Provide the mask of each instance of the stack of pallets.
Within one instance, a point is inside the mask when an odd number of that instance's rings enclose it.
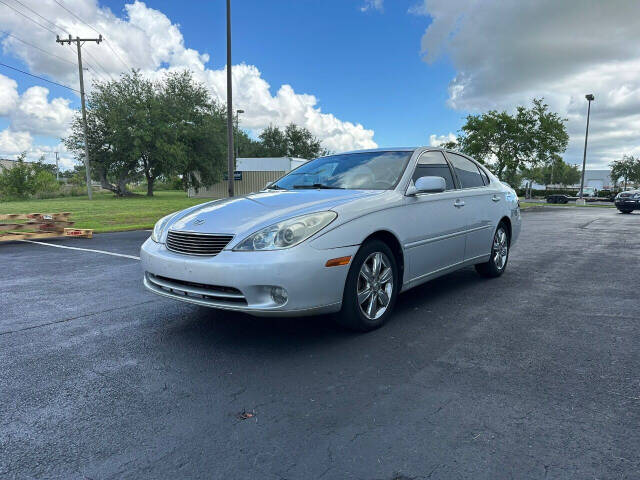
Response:
[[[63,212],[61,213],[52,213],[44,214],[40,213],[22,214],[0,214],[0,241],[30,240],[66,236],[70,236],[92,238],[93,229],[78,229],[72,228],[74,224],[70,219],[71,212]]]

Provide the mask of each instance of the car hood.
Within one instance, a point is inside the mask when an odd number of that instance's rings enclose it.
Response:
[[[301,190],[265,191],[243,196],[209,202],[178,212],[170,221],[167,229],[204,233],[232,234],[236,236],[233,243],[264,227],[299,215],[332,209],[348,203],[382,194],[385,191],[337,190]]]

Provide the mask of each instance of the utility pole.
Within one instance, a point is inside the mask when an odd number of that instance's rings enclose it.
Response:
[[[228,193],[229,197],[234,197],[234,143],[233,120],[232,95],[232,68],[231,45],[231,0],[226,0],[227,43],[227,119],[228,141]]]
[[[579,196],[577,203],[581,204],[585,203],[583,196],[584,181],[586,164],[587,145],[589,125],[590,113],[590,104],[595,98],[593,94],[587,94],[585,97],[588,102],[588,112],[587,117],[585,139],[584,150],[582,171],[581,182]]]
[[[236,127],[235,125],[236,131],[236,136],[238,137],[235,143],[236,143],[236,156],[235,154],[236,162],[239,155],[239,145],[240,141],[239,130],[239,114],[245,113],[243,112],[245,111],[241,109],[237,109],[239,110],[236,110]]]
[[[57,151],[55,152],[56,164],[56,181],[59,181],[59,155]]]
[[[92,193],[90,169],[90,164],[87,134],[88,129],[87,126],[86,111],[84,85],[81,52],[81,45],[85,42],[95,42],[98,44],[102,41],[102,37],[100,34],[98,39],[82,39],[77,36],[74,40],[70,34],[68,39],[61,39],[56,35],[56,42],[62,44],[68,43],[70,46],[72,42],[76,43],[78,58],[79,76],[81,99],[83,123],[84,137],[85,161],[86,178],[88,198],[92,200]]]

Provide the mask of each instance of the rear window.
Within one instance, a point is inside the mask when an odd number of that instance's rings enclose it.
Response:
[[[481,187],[485,185],[484,181],[479,169],[474,162],[460,155],[452,153],[448,153],[448,156],[453,166],[462,188],[472,188]]]

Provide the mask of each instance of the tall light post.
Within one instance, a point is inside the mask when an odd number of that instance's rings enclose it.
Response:
[[[239,143],[240,138],[239,133],[239,114],[241,114],[245,113],[245,111],[241,109],[237,109],[239,110],[236,110],[236,137],[237,135],[236,144],[236,160],[239,156]]]
[[[579,196],[577,203],[582,204],[586,203],[583,197],[583,193],[585,172],[586,164],[587,146],[589,126],[590,112],[590,104],[595,98],[593,94],[587,94],[585,97],[588,102],[588,110],[587,117],[585,138],[583,160],[582,173],[581,178],[581,182]]]
[[[227,37],[227,113],[228,147],[228,193],[229,197],[234,197],[234,145],[233,118],[232,95],[232,69],[231,46],[231,0],[226,0],[226,15]]]

